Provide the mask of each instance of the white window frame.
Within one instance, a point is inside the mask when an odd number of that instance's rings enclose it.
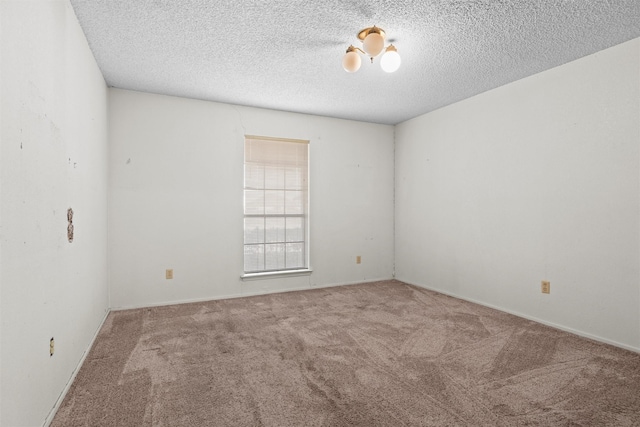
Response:
[[[285,276],[306,275],[311,273],[309,248],[310,226],[309,206],[310,202],[309,168],[310,160],[310,144],[308,140],[269,137],[250,135],[245,135],[244,145],[243,190],[243,273],[240,277],[244,280],[267,278],[278,276]],[[306,186],[303,190],[303,213],[280,213],[270,214],[266,212],[266,192],[273,190],[285,192],[285,200],[287,191],[299,191],[287,189],[286,178],[282,188],[266,189],[266,176],[263,188],[251,188],[247,183],[248,174],[247,169],[248,161],[247,144],[253,144],[262,142],[267,144],[270,142],[300,144],[307,144],[306,159],[306,173],[305,178]],[[283,267],[272,269],[267,269],[267,245],[287,245],[287,243],[303,243],[303,260],[302,265],[286,268],[286,249],[284,253]],[[283,218],[286,224],[287,218],[298,218],[302,219],[304,241],[288,241],[286,235],[288,227],[284,228],[284,239],[280,241],[268,241],[267,234],[267,222],[269,218],[276,219]],[[248,246],[257,247],[263,245],[263,256],[262,269],[247,271],[246,255]],[[252,213],[247,210],[247,195],[249,191],[261,191],[265,191],[265,198],[263,202],[265,206],[265,213]],[[262,239],[255,242],[247,242],[247,219],[261,219],[265,220]],[[267,163],[264,163],[265,171]]]

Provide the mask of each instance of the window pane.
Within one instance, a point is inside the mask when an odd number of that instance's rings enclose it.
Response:
[[[285,210],[287,214],[304,214],[304,200],[302,191],[286,191],[286,208]]]
[[[308,222],[306,218],[308,210],[308,141],[288,140],[246,136],[244,147],[244,207],[245,211],[244,226],[244,264],[245,272],[250,273],[302,268],[306,268],[308,245]]]
[[[286,218],[286,242],[299,242],[304,241],[304,222],[303,218]]]
[[[285,198],[284,191],[266,190],[265,193],[265,205],[264,214],[285,214],[285,207],[284,209],[285,202]]]
[[[303,268],[305,263],[304,243],[286,243],[286,268]]]
[[[265,245],[266,257],[266,261],[265,270],[280,270],[285,268],[285,264],[284,260],[285,256],[285,245],[281,243],[277,244],[269,244]]]
[[[259,164],[251,163],[246,163],[245,166],[245,188],[260,189],[264,189],[264,166]]]
[[[291,190],[301,190],[304,188],[306,176],[306,168],[292,167],[288,167],[285,171],[285,179],[286,189]]]
[[[259,243],[264,243],[265,233],[265,224],[264,218],[244,218],[244,244]]]
[[[245,201],[244,211],[245,209],[245,214],[264,214],[264,190],[244,190]]]
[[[270,189],[284,189],[285,181],[285,172],[283,167],[275,166],[265,166],[265,188]]]
[[[285,241],[285,217],[274,218],[266,218],[266,243],[279,243]]]
[[[264,270],[264,245],[244,245],[244,271],[246,272],[259,271]]]

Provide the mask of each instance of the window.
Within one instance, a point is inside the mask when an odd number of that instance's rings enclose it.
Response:
[[[308,141],[249,136],[245,136],[244,162],[244,274],[308,269]]]

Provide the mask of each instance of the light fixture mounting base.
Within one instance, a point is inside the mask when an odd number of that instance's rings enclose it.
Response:
[[[357,36],[360,41],[364,41],[364,40],[368,34],[373,33],[379,33],[382,37],[386,39],[386,34],[384,30],[374,25],[373,27],[368,27],[364,29],[361,30],[357,35]]]

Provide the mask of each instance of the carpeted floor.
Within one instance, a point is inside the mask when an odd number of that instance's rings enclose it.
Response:
[[[531,426],[640,426],[640,355],[562,332],[518,317],[394,281],[383,282],[111,313],[53,422],[53,427],[92,426]]]

